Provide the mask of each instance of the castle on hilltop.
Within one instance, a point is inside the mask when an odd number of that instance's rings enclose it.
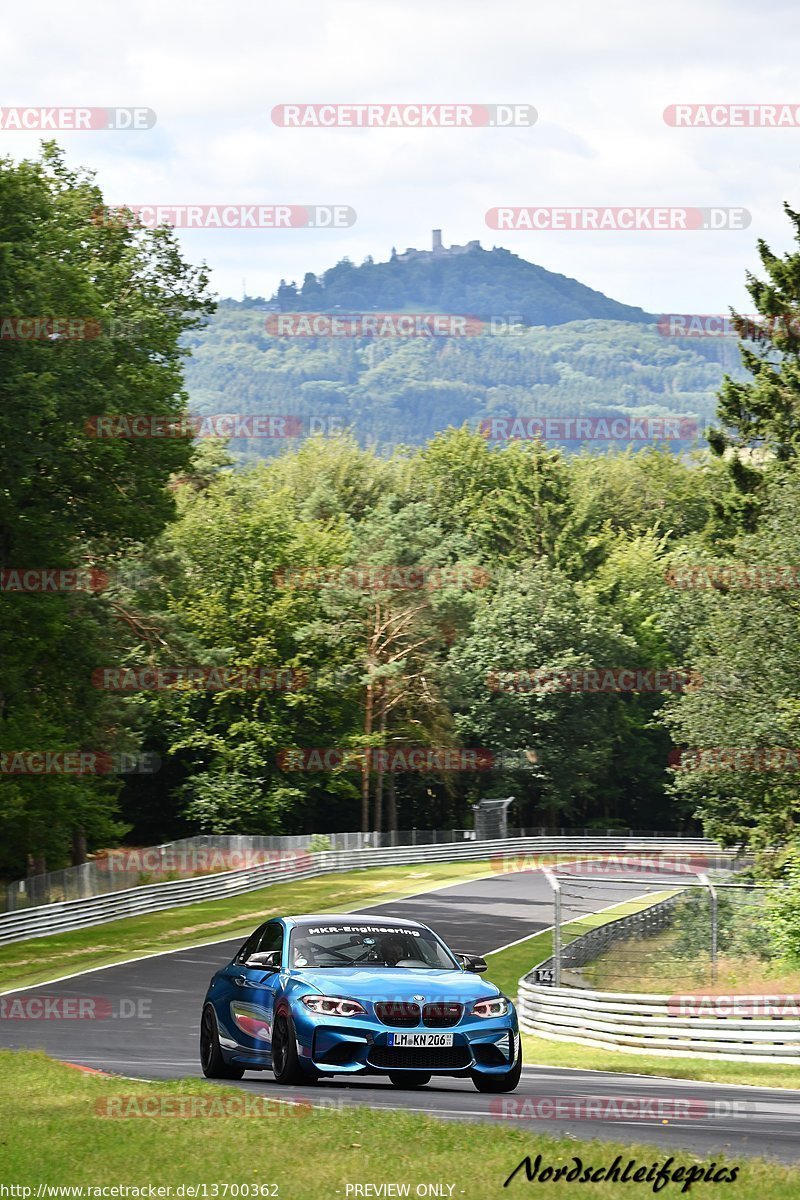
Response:
[[[433,229],[432,234],[432,250],[418,250],[412,247],[407,248],[405,252],[398,255],[396,249],[392,247],[391,261],[406,262],[413,260],[463,255],[475,249],[480,249],[480,241],[476,239],[470,241],[464,245],[453,245],[448,248],[442,244],[442,229]]]

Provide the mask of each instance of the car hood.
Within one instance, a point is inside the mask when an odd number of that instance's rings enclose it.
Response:
[[[297,985],[307,985],[323,994],[373,1001],[382,1000],[411,1001],[417,996],[423,996],[425,1002],[448,1001],[466,1002],[500,995],[496,986],[472,973],[455,970],[417,970],[405,968],[335,968],[327,970],[302,969],[291,972],[292,981]]]

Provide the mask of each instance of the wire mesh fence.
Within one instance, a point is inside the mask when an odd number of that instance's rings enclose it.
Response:
[[[619,992],[693,991],[710,988],[724,991],[775,990],[776,949],[768,899],[776,886],[722,877],[721,870],[694,875],[665,871],[607,878],[559,873],[554,898],[554,954],[536,969],[535,981],[560,986]]]
[[[345,851],[361,849],[436,845],[485,838],[486,831],[462,828],[397,830],[378,832],[339,832],[322,834],[274,835],[199,835],[152,847],[121,848],[103,853],[80,865],[21,879],[0,887],[0,911],[12,911],[52,903],[100,896],[154,882],[179,879],[255,866],[288,855],[305,855],[327,850]],[[627,829],[556,829],[544,827],[515,828],[507,827],[503,836],[508,838],[577,836],[594,838],[651,837],[680,838],[681,834]],[[696,834],[687,834],[686,839],[697,841]]]

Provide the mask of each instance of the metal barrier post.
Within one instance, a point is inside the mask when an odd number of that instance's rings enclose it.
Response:
[[[698,873],[697,877],[703,886],[708,889],[709,895],[711,926],[710,935],[711,983],[716,985],[718,969],[717,963],[718,951],[718,901],[717,890],[705,873]]]
[[[560,987],[561,983],[561,889],[559,881],[553,872],[547,868],[542,868],[542,872],[553,890],[554,898],[553,952],[553,987]]]

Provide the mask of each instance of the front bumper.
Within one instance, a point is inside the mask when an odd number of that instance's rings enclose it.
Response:
[[[490,1018],[464,1018],[454,1027],[435,1029],[422,1026],[393,1028],[367,1017],[333,1019],[295,1011],[294,1016],[299,1056],[303,1062],[323,1073],[384,1073],[407,1070],[428,1072],[432,1075],[459,1075],[477,1072],[489,1075],[506,1073],[514,1064],[520,1049],[516,1017]],[[395,1048],[388,1045],[391,1033],[406,1034],[420,1033],[452,1035],[452,1045],[448,1047]]]

